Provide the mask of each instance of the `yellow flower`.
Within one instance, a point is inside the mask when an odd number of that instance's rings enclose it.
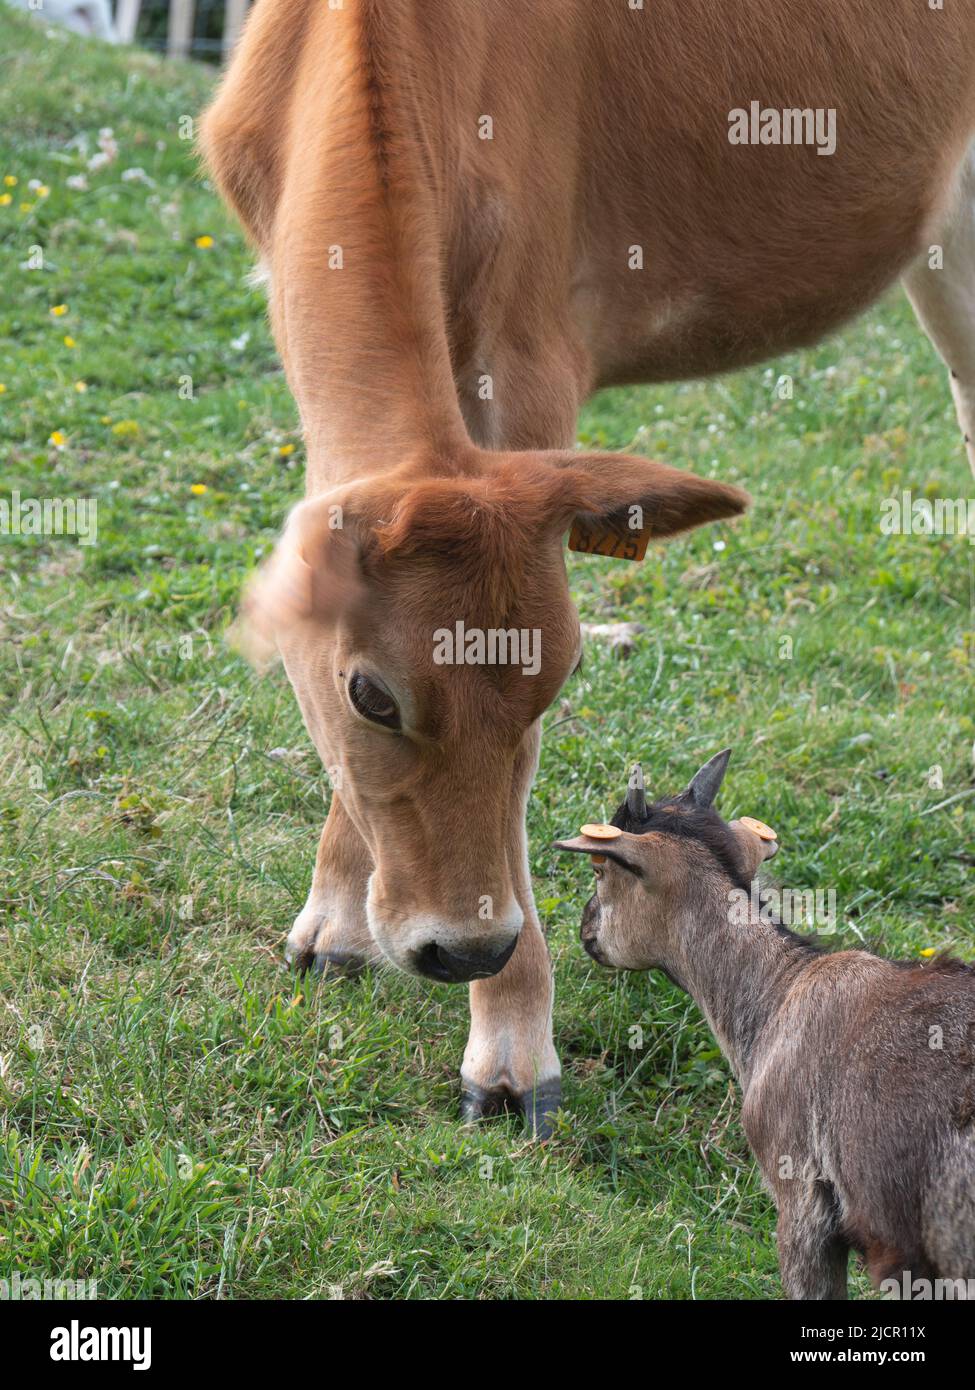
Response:
[[[7,388],[5,384],[0,381],[0,395],[6,392]]]
[[[88,388],[86,382],[79,380],[74,383],[75,392],[82,393],[86,392]]]
[[[66,437],[60,430],[54,430],[49,437],[49,443],[57,447],[62,447],[68,442]]]
[[[286,457],[292,454],[295,448],[294,444],[289,443],[279,447],[278,451],[281,456]]]
[[[201,249],[209,249],[215,244],[214,239],[211,235],[206,234],[196,237],[195,242],[196,246]]]
[[[3,193],[0,197],[0,206],[5,206],[10,204],[12,200],[12,195],[8,193]]]
[[[109,415],[104,415],[100,417],[100,422],[106,425],[111,424],[113,418]]]
[[[50,188],[45,185],[39,185],[35,191],[39,198],[45,198],[49,196],[50,192]]]
[[[191,493],[198,496],[205,494],[208,490],[207,485],[200,483],[194,483],[190,489]]]
[[[920,950],[919,955],[925,958],[933,958],[937,953],[936,948],[927,948]]]
[[[19,209],[21,213],[29,213],[33,208],[33,203],[26,202],[22,202]]]
[[[60,317],[64,315],[68,312],[68,306],[65,304],[60,304],[51,307],[49,312],[56,317]]]
[[[130,419],[124,419],[112,426],[112,434],[121,439],[135,439],[141,434],[140,427],[137,421]]]
[[[8,174],[3,178],[4,185],[9,188],[16,186],[18,181],[16,177]]]
[[[66,347],[70,349],[76,347],[76,342],[74,338],[69,335],[64,335],[63,342]]]

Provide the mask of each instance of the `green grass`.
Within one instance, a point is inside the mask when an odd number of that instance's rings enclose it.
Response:
[[[556,1040],[565,1066],[565,1114],[554,1140],[538,1149],[511,1118],[466,1132],[456,1123],[457,1073],[466,1033],[466,994],[382,973],[351,982],[297,983],[281,968],[283,938],[306,893],[328,790],[282,671],[258,679],[222,641],[242,583],[302,488],[302,442],[240,236],[198,174],[182,120],[202,107],[211,73],[89,45],[0,9],[0,72],[5,114],[0,173],[18,180],[0,214],[3,494],[98,498],[98,543],[2,537],[0,1088],[0,1274],[97,1279],[101,1296],[344,1297],[779,1297],[772,1214],[745,1146],[728,1071],[693,1005],[658,976],[613,977],[592,967],[575,940],[589,873],[549,849],[552,838],[611,811],[637,755],[657,792],[675,791],[713,750],[736,747],[721,808],[767,819],[781,834],[780,880],[837,891],[844,942],[907,955],[950,945],[972,958],[972,796],[972,792],[973,548],[965,540],[880,535],[881,499],[901,488],[954,498],[972,490],[941,367],[900,295],[820,348],[723,381],[605,393],[584,412],[579,435],[591,445],[635,448],[748,486],[756,501],[748,519],[654,550],[642,566],[574,558],[570,577],[585,620],[639,619],[646,629],[628,662],[591,646],[583,679],[547,717],[542,766],[528,819],[536,888],[557,966]],[[101,126],[113,126],[119,157],[74,191],[65,179],[84,172]],[[779,373],[795,378],[795,399],[777,399]],[[22,270],[34,244],[44,248],[44,269]],[[120,177],[138,165],[152,183]]]

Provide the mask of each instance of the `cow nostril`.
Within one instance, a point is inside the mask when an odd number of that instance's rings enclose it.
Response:
[[[414,953],[413,964],[418,972],[435,981],[447,983],[460,983],[496,975],[504,966],[513,954],[518,938],[516,934],[502,950],[474,949],[464,952],[449,949],[431,941]]]
[[[440,949],[435,942],[431,941],[414,953],[413,961],[416,969],[426,977],[442,982],[453,982],[455,977],[449,970],[447,965],[441,958]]]

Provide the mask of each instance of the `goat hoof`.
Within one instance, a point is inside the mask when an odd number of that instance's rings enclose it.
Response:
[[[554,1117],[560,1106],[561,1092],[560,1080],[557,1078],[519,1093],[512,1093],[503,1088],[486,1089],[469,1082],[462,1082],[461,1101],[461,1116],[464,1123],[469,1124],[513,1110],[523,1115],[527,1127],[535,1139],[543,1141],[551,1137],[554,1125]]]

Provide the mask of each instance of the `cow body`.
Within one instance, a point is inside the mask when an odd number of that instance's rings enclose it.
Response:
[[[602,385],[671,379],[729,370],[815,340],[875,299],[937,236],[975,120],[975,10],[957,5],[935,12],[914,0],[891,0],[883,6],[839,0],[724,5],[711,0],[658,0],[637,11],[613,0],[534,0],[530,4],[475,0],[349,3],[340,11],[314,0],[262,0],[209,122],[207,142],[216,173],[252,230],[274,276],[286,279],[273,296],[279,337],[316,340],[349,303],[310,264],[341,245],[347,269],[358,251],[401,272],[409,254],[414,324],[393,324],[395,285],[371,307],[376,333],[418,330],[429,313],[434,342],[414,345],[435,358],[448,351],[452,381],[471,435],[494,447],[553,447],[571,438],[580,400]],[[836,153],[824,158],[812,147],[729,144],[729,113],[755,100],[766,108],[835,110]],[[388,219],[367,206],[376,191],[394,207]],[[477,382],[493,375],[493,405],[486,409]],[[339,328],[347,346],[355,331],[344,317]],[[319,325],[305,327],[308,303]]]
[[[975,234],[964,204],[974,180],[964,160],[975,124],[975,7],[956,3],[935,11],[920,0],[749,0],[646,0],[642,10],[611,0],[258,0],[203,131],[203,150],[223,194],[239,213],[269,273],[271,321],[306,433],[308,499],[347,495],[376,532],[393,515],[411,516],[429,555],[448,557],[462,517],[491,499],[517,509],[519,584],[487,626],[526,628],[531,611],[558,613],[544,649],[557,655],[541,674],[548,701],[571,665],[573,640],[555,568],[538,577],[535,557],[572,492],[552,469],[571,467],[570,449],[581,402],[600,386],[722,372],[816,340],[906,272],[913,300],[953,368],[962,426],[975,419],[975,330],[957,287],[975,275]],[[524,805],[536,761],[539,701],[532,697],[512,724],[510,700],[479,750],[497,788],[481,862],[463,877],[503,896],[506,928],[479,943],[497,962],[518,930],[522,944],[497,978],[472,984],[473,1029],[464,1071],[475,1112],[487,1096],[541,1087],[552,1101],[558,1070],[550,1035],[551,984],[525,866]],[[309,900],[290,937],[293,954],[334,961],[383,953],[402,963],[410,952],[392,946],[393,898],[372,823],[388,806],[352,761],[326,826]],[[329,730],[348,713],[340,687],[322,702],[322,680],[346,681],[348,662],[304,639],[283,653],[306,719],[326,760],[335,756]],[[755,102],[765,109],[834,112],[836,149],[826,157],[813,145],[731,144],[729,115]],[[498,591],[501,533],[436,576],[439,593],[461,595],[447,625]],[[416,631],[399,671],[416,671],[428,615],[418,591],[430,578],[415,559],[412,578],[374,579]],[[673,476],[661,535],[738,509],[727,490],[690,505]],[[624,503],[635,463],[606,456],[607,514]],[[403,843],[418,813],[419,774],[403,761]],[[939,237],[956,256],[935,281],[921,254]],[[464,707],[470,727],[489,728],[472,687]],[[572,486],[584,514],[599,510],[581,473]],[[471,928],[434,935],[453,951]],[[440,907],[456,890],[436,871]],[[437,917],[428,902],[409,921]],[[471,502],[457,511],[457,486]]]

